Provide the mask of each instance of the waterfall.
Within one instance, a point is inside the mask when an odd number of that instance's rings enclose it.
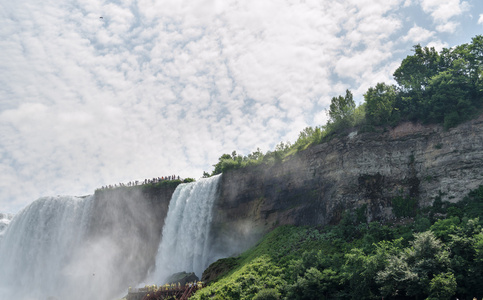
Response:
[[[2,237],[4,232],[8,226],[11,221],[11,220],[13,217],[13,215],[12,214],[4,213],[0,213],[0,238]]]
[[[162,233],[156,221],[162,214],[162,206],[155,206],[150,197],[144,198],[142,190],[122,189],[110,191],[103,194],[84,197],[63,196],[42,198],[35,201],[14,216],[1,214],[0,251],[0,299],[38,300],[53,299],[121,299],[128,287],[147,281],[146,274],[156,260],[155,277],[157,282],[178,271],[194,272],[200,277],[204,269],[214,260],[209,243],[213,204],[216,197],[220,175],[200,180],[193,183],[179,185],[172,196]],[[161,235],[163,239],[157,244]]]
[[[50,296],[66,295],[72,292],[72,284],[73,276],[68,267],[81,243],[87,224],[90,211],[91,198],[63,197],[46,197],[35,201],[15,216],[6,229],[0,241],[0,299],[46,299]]]
[[[216,197],[218,185],[221,175],[217,175],[209,178],[203,178],[196,182],[179,185],[172,196],[169,206],[156,259],[156,267],[153,278],[155,282],[162,283],[169,276],[177,272],[193,272],[200,278],[204,270],[213,261],[210,255],[209,238],[212,215],[212,206]]]

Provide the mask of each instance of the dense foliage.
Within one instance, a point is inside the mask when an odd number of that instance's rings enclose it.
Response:
[[[473,191],[462,201],[456,204],[436,201],[434,206],[417,212],[417,216],[405,225],[370,223],[362,223],[356,213],[347,213],[339,225],[315,228],[288,226],[279,227],[270,233],[255,247],[233,260],[234,267],[207,287],[197,293],[192,299],[382,299],[455,299],[483,298],[483,238],[482,223],[477,216],[483,214],[483,185],[478,190]]]
[[[351,128],[355,127],[362,131],[371,131],[381,127],[394,126],[403,121],[410,121],[428,123],[438,123],[443,125],[446,130],[468,120],[480,113],[483,105],[483,36],[479,35],[473,38],[471,43],[448,49],[444,49],[439,53],[433,48],[414,46],[414,54],[407,56],[396,70],[393,75],[397,85],[389,85],[385,83],[377,83],[375,87],[370,87],[364,95],[364,103],[358,106],[354,102],[352,93],[347,89],[345,96],[333,97],[329,108],[327,112],[329,119],[326,125],[305,128],[294,143],[280,143],[274,151],[269,151],[265,154],[258,150],[247,156],[238,155],[235,153],[222,155],[211,174],[205,172],[205,177],[233,169],[260,164],[266,164],[281,161],[286,157],[315,144],[323,142],[335,135],[347,134]]]
[[[141,182],[135,184],[129,185],[122,184],[100,188],[95,190],[95,194],[98,195],[109,191],[121,189],[124,190],[136,190],[140,188],[142,191],[146,192],[150,191],[153,192],[164,189],[169,188],[176,188],[179,184],[184,183],[188,183],[196,181],[192,178],[187,178],[181,179],[162,180],[154,182],[150,181],[145,183]]]

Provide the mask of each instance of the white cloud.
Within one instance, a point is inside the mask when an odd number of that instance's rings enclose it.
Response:
[[[404,5],[402,6],[407,7],[408,7],[412,5],[413,3],[413,1],[411,0],[405,0]]]
[[[450,21],[447,22],[443,24],[440,24],[436,26],[436,30],[440,32],[446,32],[451,33],[455,32],[457,28],[459,25],[459,23]]]
[[[437,30],[441,32],[447,32],[451,33],[455,31],[456,27],[460,24],[453,21],[448,21],[457,16],[461,15],[465,12],[469,10],[470,6],[467,1],[457,0],[447,0],[443,1],[437,0],[420,0],[420,4],[424,12],[429,13],[433,19],[433,20],[437,25],[438,23]]]
[[[421,6],[424,11],[431,14],[432,17],[437,21],[446,21],[453,17],[461,14],[465,11],[469,9],[469,5],[467,1],[455,0],[448,0],[444,1],[436,0],[421,0]]]
[[[281,141],[293,141],[304,127],[325,124],[325,109],[333,96],[344,93],[348,87],[359,100],[367,88],[381,81],[390,81],[392,72],[416,40],[434,43],[441,40],[434,28],[415,26],[401,36],[407,17],[400,7],[411,4],[409,0],[274,1],[207,0],[203,1],[121,1],[106,3],[95,0],[71,0],[62,3],[27,1],[0,4],[0,53],[9,58],[0,62],[0,211],[5,209],[15,211],[39,196],[57,194],[85,194],[104,184],[174,174],[196,177],[209,170],[221,154],[236,150],[245,155],[259,147],[266,151]],[[457,2],[461,14],[449,13],[434,2],[424,1],[420,4],[434,19],[440,31],[453,31],[448,24],[465,11],[463,2]]]
[[[440,51],[444,48],[448,48],[449,47],[448,43],[443,42],[439,41],[433,41],[429,43],[428,42],[427,47],[431,48],[435,48],[436,51]]]
[[[478,24],[483,25],[483,14],[481,14],[479,15]]]
[[[406,36],[402,37],[405,42],[410,42],[414,44],[421,43],[426,41],[433,37],[435,34],[435,32],[426,29],[418,26],[414,25],[408,32]]]

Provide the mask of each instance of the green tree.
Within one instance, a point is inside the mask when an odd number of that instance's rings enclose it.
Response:
[[[257,293],[253,299],[254,300],[278,300],[280,297],[280,293],[278,293],[276,289],[262,289]]]
[[[327,299],[328,295],[335,293],[338,289],[340,280],[340,275],[335,271],[330,268],[327,268],[321,271],[313,267],[307,270],[303,276],[299,276],[296,282],[288,287],[287,296],[288,299],[305,300],[312,300]]]
[[[345,265],[343,266],[344,276],[348,283],[347,288],[348,286],[347,292],[351,297],[353,299],[373,299],[380,298],[380,293],[378,289],[378,286],[375,281],[377,273],[383,269],[386,263],[388,255],[385,248],[380,245],[376,245],[377,249],[375,254],[366,255],[362,249],[356,248],[352,249],[349,253],[345,255]]]
[[[438,53],[434,48],[422,47],[419,45],[414,45],[414,54],[406,57],[402,62],[399,68],[395,71],[393,75],[401,91],[399,101],[397,108],[401,110],[400,112],[406,119],[413,120],[418,120],[425,116],[423,109],[423,104],[428,95],[426,91],[430,78],[438,73],[440,69],[441,60]]]
[[[449,300],[455,294],[457,285],[455,278],[453,273],[450,272],[446,273],[441,273],[432,278],[430,282],[430,296],[426,299],[431,300]]]
[[[406,290],[415,284],[417,280],[417,275],[410,267],[404,255],[393,255],[388,258],[387,263],[385,269],[377,273],[376,282],[381,286],[380,290],[383,296],[387,297],[388,296],[405,296]]]
[[[451,217],[446,219],[442,219],[437,221],[431,226],[431,230],[437,238],[445,242],[449,242],[451,234],[452,235],[457,233],[458,227],[460,223],[460,219],[456,216],[455,217]]]
[[[440,58],[438,53],[434,48],[422,47],[418,44],[413,47],[414,55],[407,56],[402,62],[400,67],[396,69],[393,75],[395,80],[401,87],[403,91],[413,96],[420,97],[428,84],[431,77],[438,73],[440,65]]]
[[[366,117],[369,123],[376,125],[381,125],[388,124],[390,121],[394,110],[394,106],[396,99],[396,90],[395,86],[391,85],[387,85],[384,83],[378,83],[375,87],[371,87],[364,95],[366,106]]]
[[[346,90],[346,95],[344,96],[332,97],[331,102],[328,113],[329,117],[329,122],[333,124],[339,128],[344,128],[352,125],[353,121],[353,115],[356,107],[355,103],[353,99],[353,94],[348,90]]]
[[[428,231],[414,234],[415,238],[410,247],[397,254],[390,257],[385,269],[377,274],[377,280],[381,285],[381,292],[386,296],[394,296],[398,295],[414,297],[426,297],[432,294],[436,293],[437,284],[435,282],[435,289],[430,291],[430,284],[432,279],[439,274],[451,272],[450,267],[449,253],[445,248],[441,241],[437,239],[431,231]]]
[[[483,290],[480,283],[483,282],[481,265],[478,264],[477,260],[478,238],[481,233],[481,227],[479,224],[479,219],[464,219],[458,226],[454,227],[453,233],[448,234],[448,245],[451,250],[450,257],[451,268],[454,273],[457,286],[457,294],[463,294],[472,295],[482,294]]]
[[[480,99],[483,94],[483,35],[478,35],[472,39],[472,42],[470,46],[470,51],[471,57],[470,59],[472,68],[471,69],[471,77],[472,83],[475,87],[475,98]]]
[[[427,90],[428,97],[424,104],[424,110],[427,116],[427,121],[434,122],[444,122],[445,128],[450,128],[467,119],[473,115],[480,103],[477,89],[478,75],[480,68],[477,63],[478,59],[472,54],[471,46],[467,44],[463,44],[452,49],[444,49],[441,54],[441,71],[430,78]]]
[[[315,129],[312,127],[305,127],[299,134],[299,136],[297,140],[294,144],[298,150],[302,150],[312,143],[319,143],[321,140],[322,135],[320,129],[321,128],[316,127]]]
[[[239,164],[230,154],[223,154],[219,159],[218,163],[214,165],[214,169],[212,173],[212,175],[220,174],[221,173],[228,170],[236,168]],[[235,150],[234,153],[236,154]]]

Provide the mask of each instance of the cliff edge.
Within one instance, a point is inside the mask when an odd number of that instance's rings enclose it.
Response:
[[[219,199],[214,209],[213,237],[221,248],[231,247],[234,254],[253,244],[263,234],[282,224],[307,225],[325,225],[339,222],[345,211],[357,211],[368,221],[384,221],[394,218],[394,200],[413,201],[420,208],[431,204],[437,196],[443,201],[458,202],[470,191],[483,183],[483,114],[479,117],[446,131],[440,125],[424,125],[405,122],[392,129],[361,133],[354,131],[346,136],[334,138],[328,142],[311,147],[290,157],[280,164],[256,166],[230,171],[223,174]]]

